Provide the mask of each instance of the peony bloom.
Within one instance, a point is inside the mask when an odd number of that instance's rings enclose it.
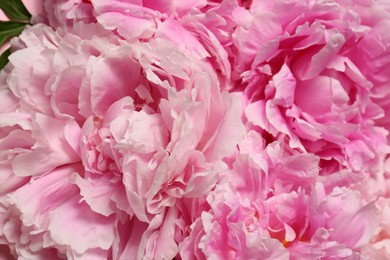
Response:
[[[47,26],[40,24],[28,28],[20,37],[12,42],[16,51],[10,56],[10,63],[2,73],[3,100],[9,100],[2,113],[5,132],[2,137],[3,151],[13,142],[15,153],[3,163],[8,171],[6,178],[9,185],[2,187],[2,243],[9,245],[13,254],[28,258],[63,257],[78,259],[93,257],[123,259],[133,256],[151,258],[161,255],[170,260],[178,253],[178,246],[172,235],[186,230],[191,221],[182,215],[187,203],[202,204],[206,195],[214,186],[218,179],[218,173],[226,168],[223,158],[232,154],[245,129],[241,121],[241,96],[222,92],[215,73],[207,62],[200,60],[196,50],[182,48],[166,36],[155,37],[147,42],[119,40],[114,33],[94,24],[75,23],[71,28],[59,28],[55,31]],[[12,115],[25,121],[11,120]],[[31,58],[28,62],[23,59],[26,55]],[[196,38],[190,38],[196,47]],[[78,239],[71,238],[77,232]],[[123,226],[131,227],[124,231]]]
[[[182,242],[181,253],[185,258],[197,259],[309,259],[314,257],[321,259],[351,257],[356,257],[374,235],[380,224],[380,216],[378,208],[372,203],[363,202],[360,193],[345,187],[336,186],[325,189],[320,179],[318,164],[319,158],[313,154],[300,154],[290,148],[281,140],[271,143],[264,148],[264,142],[258,133],[250,131],[241,142],[236,156],[224,178],[207,200],[210,206],[210,210],[201,214],[191,227],[192,233]]]
[[[253,4],[247,12],[251,19],[240,24],[233,36],[237,48],[241,49],[236,58],[236,69],[243,71],[241,75],[246,87],[244,91],[248,100],[245,114],[249,129],[260,129],[261,134],[268,133],[277,138],[282,135],[286,137],[291,148],[297,149],[304,153],[313,153],[320,157],[321,176],[330,176],[336,173],[344,179],[344,186],[359,182],[370,185],[367,200],[371,200],[385,191],[383,183],[384,175],[383,163],[389,151],[387,140],[388,130],[376,123],[384,117],[384,110],[372,94],[377,84],[362,72],[365,68],[355,61],[361,44],[371,28],[361,23],[361,19],[358,14],[335,2],[314,1],[309,3],[299,1],[288,3],[282,0],[269,5],[258,1],[263,7]],[[267,28],[260,28],[260,20],[267,23]],[[252,41],[244,41],[247,37],[252,37]],[[368,193],[362,187],[362,193]]]
[[[288,10],[290,17],[293,10],[304,13],[293,20],[282,12],[276,12],[280,17],[271,14],[272,8],[282,8],[276,4],[266,8],[271,8],[267,21],[274,29],[263,35],[262,44],[257,48],[245,48],[241,55],[246,59],[252,56],[251,69],[241,75],[248,84],[246,91],[250,103],[245,111],[248,121],[255,126],[259,126],[275,136],[280,132],[288,136],[290,146],[305,151],[319,153],[327,161],[336,160],[344,167],[359,171],[367,163],[375,161],[379,157],[383,158],[389,149],[383,144],[387,134],[385,130],[374,125],[374,120],[383,117],[383,110],[369,98],[369,92],[373,85],[362,73],[350,58],[351,53],[359,40],[368,29],[364,26],[359,24],[355,14],[335,3],[319,3],[309,6],[296,3]],[[242,26],[235,31],[237,44],[245,44],[241,40],[256,28]],[[253,24],[257,27],[256,16],[263,17],[263,12],[253,7]],[[317,16],[322,18],[310,22]],[[242,60],[241,67],[247,66]]]

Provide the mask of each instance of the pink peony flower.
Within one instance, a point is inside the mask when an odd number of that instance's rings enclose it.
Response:
[[[326,175],[345,169],[362,174],[369,179],[373,179],[379,182],[383,173],[383,160],[389,151],[386,141],[388,131],[374,123],[385,115],[383,110],[370,95],[375,82],[364,76],[357,62],[353,62],[354,53],[361,53],[357,48],[370,28],[361,24],[357,14],[336,3],[314,2],[310,4],[298,1],[290,4],[281,1],[259,8],[254,3],[248,13],[252,16],[250,23],[243,23],[237,28],[233,37],[236,46],[242,50],[237,57],[237,69],[249,69],[241,74],[247,85],[245,91],[249,103],[245,111],[249,126],[263,129],[275,137],[285,134],[291,147],[306,152],[314,153],[321,158],[321,174]],[[260,19],[269,26],[257,33],[260,28]],[[253,37],[252,41],[243,41],[249,37]]]
[[[2,73],[4,95],[12,106],[9,112],[5,110],[2,115],[12,114],[26,120],[25,126],[22,122],[3,135],[4,142],[12,143],[13,138],[24,137],[23,150],[15,149],[15,156],[4,162],[9,171],[7,179],[15,179],[15,184],[6,189],[1,204],[4,208],[2,229],[11,226],[3,235],[13,254],[29,257],[64,256],[70,259],[94,257],[105,259],[109,256],[123,258],[133,256],[151,258],[162,256],[170,260],[179,252],[177,244],[172,235],[186,229],[192,223],[183,217],[178,204],[201,202],[218,180],[218,173],[227,167],[221,159],[232,154],[245,129],[241,121],[241,97],[235,94],[221,93],[217,77],[208,62],[199,60],[196,52],[183,49],[165,37],[156,37],[146,42],[119,41],[111,31],[105,30],[98,25],[77,23],[68,29],[59,28],[56,32],[44,25],[31,26],[12,44],[17,51],[10,56],[10,63]],[[137,238],[133,238],[135,227],[123,232],[122,226],[137,226]],[[5,118],[3,122],[11,127],[15,125],[15,120]],[[37,195],[26,205],[26,198],[31,192]],[[23,240],[17,239],[33,233],[38,235]],[[29,63],[22,59],[26,54],[30,57]],[[71,238],[78,230],[78,239]],[[176,225],[179,220],[183,225]]]
[[[345,187],[335,187],[327,192],[319,179],[318,158],[311,154],[291,154],[292,150],[285,144],[276,141],[264,149],[261,138],[256,132],[249,132],[239,147],[239,153],[232,165],[232,169],[225,175],[225,179],[208,198],[211,209],[207,212],[203,212],[191,227],[192,231],[182,244],[181,255],[191,259],[238,259],[249,258],[270,259],[309,259],[315,257],[320,259],[351,257],[357,256],[361,248],[366,245],[373,236],[379,226],[379,211],[373,203],[364,203],[360,194]]]
[[[289,255],[287,249],[277,240],[270,237],[268,233],[259,227],[258,211],[250,206],[250,201],[240,201],[236,194],[230,191],[226,191],[222,188],[214,193],[208,198],[212,206],[210,212],[203,212],[201,216],[197,219],[191,227],[192,231],[190,235],[182,242],[181,255],[184,259],[289,259]]]

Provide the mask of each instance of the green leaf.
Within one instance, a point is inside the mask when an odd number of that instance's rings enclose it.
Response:
[[[5,14],[9,19],[21,21],[30,21],[31,17],[31,15],[24,5],[21,0],[0,0],[0,8]]]
[[[8,57],[10,56],[11,52],[11,48],[8,48],[7,50],[0,55],[0,70],[4,68],[8,62]]]
[[[26,23],[11,21],[0,21],[0,46],[2,46],[4,42],[8,40],[8,39],[19,35],[23,30],[26,25]]]

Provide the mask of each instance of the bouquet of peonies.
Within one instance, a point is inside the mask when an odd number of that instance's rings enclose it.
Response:
[[[25,1],[34,14],[32,18],[20,0],[1,0],[0,7],[10,21],[0,21],[0,45],[10,40],[10,47],[0,58],[0,162],[0,257],[31,260],[80,259],[165,259],[242,259],[297,260],[331,259],[390,259],[390,0],[63,0]]]

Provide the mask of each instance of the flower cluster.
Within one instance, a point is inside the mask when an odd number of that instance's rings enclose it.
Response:
[[[20,259],[365,259],[390,259],[390,3],[386,0],[274,0],[202,0],[198,1],[130,0],[45,0],[43,12],[33,19],[34,25],[26,27],[20,36],[11,40],[12,51],[8,64],[0,73],[0,249]]]

